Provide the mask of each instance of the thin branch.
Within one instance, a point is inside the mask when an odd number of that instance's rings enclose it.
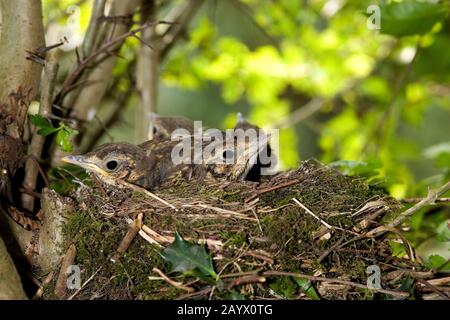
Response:
[[[75,83],[83,71],[101,55],[106,53],[112,48],[126,40],[128,37],[132,36],[156,23],[150,22],[135,29],[129,31],[111,40],[104,44],[90,55],[84,59],[81,60],[81,62],[73,72],[67,77],[62,86],[59,96],[63,96],[68,93],[68,87],[74,83]]]
[[[413,203],[417,203],[423,200],[425,198],[406,198],[399,200],[403,203],[408,203],[406,204]],[[446,198],[437,198],[435,201],[436,205],[438,203],[450,203],[450,198],[448,197]]]
[[[175,22],[175,23],[163,29],[161,33],[160,60],[163,60],[167,55],[170,50],[178,40],[181,36],[189,24],[204,2],[204,0],[189,0],[171,10],[164,20],[171,21]]]
[[[410,217],[410,216],[424,207],[435,204],[438,197],[450,190],[450,180],[447,183],[435,190],[429,190],[428,195],[414,206],[408,209],[402,213],[393,221],[389,223],[389,227],[396,227],[402,223]]]
[[[329,229],[333,229],[336,228],[332,226],[323,220],[321,219],[299,201],[295,198],[292,199],[292,200],[303,209],[308,213],[311,215],[326,227]]]
[[[113,262],[117,262],[123,255],[129,247],[141,229],[142,227],[142,222],[143,214],[139,213],[137,217],[133,223],[130,226],[125,236],[122,240],[119,246],[116,251],[116,253],[109,259]]]
[[[300,183],[303,180],[301,179],[293,179],[293,180],[274,186],[258,190],[252,195],[249,197],[245,199],[245,203],[247,203],[258,197],[263,194],[283,188],[296,184]]]
[[[165,200],[159,197],[148,190],[139,186],[132,184],[120,179],[118,182],[129,188],[143,193],[153,198],[167,206],[173,209],[177,210],[177,208],[176,207]]]
[[[39,113],[42,117],[47,118],[51,113],[53,102],[54,89],[59,66],[55,60],[55,56],[50,54],[50,59],[45,63],[44,74],[41,85],[41,93]],[[37,181],[39,164],[31,158],[40,159],[45,141],[45,137],[37,133],[38,130],[35,128],[28,151],[28,153],[31,157],[27,160],[25,166],[25,176],[23,184],[24,188],[31,190],[35,190]],[[27,194],[22,194],[22,199],[23,207],[32,212],[34,208],[34,197]]]
[[[413,65],[417,58],[420,47],[422,40],[421,36],[417,42],[414,55],[410,62],[405,66],[403,71],[397,79],[391,99],[388,105],[376,126],[372,134],[368,135],[367,140],[365,144],[362,149],[362,154],[366,154],[368,149],[370,145],[372,138],[376,139],[378,144],[384,131],[386,124],[389,118],[392,113],[403,88],[407,82],[409,76],[411,72]]]
[[[89,55],[93,50],[99,32],[98,32],[102,23],[101,17],[104,16],[106,0],[95,0],[92,12],[90,21],[83,43],[82,47],[84,56]]]
[[[195,292],[195,289],[191,287],[189,287],[180,282],[175,281],[171,279],[167,276],[159,269],[155,267],[152,270],[156,273],[165,281],[169,284],[177,288],[185,291],[189,293],[191,293]]]
[[[65,295],[66,291],[67,283],[67,271],[70,266],[74,264],[75,259],[77,251],[75,245],[71,244],[68,249],[62,261],[60,270],[58,278],[55,287],[54,291],[55,295],[59,298],[61,298]]]
[[[381,293],[402,297],[407,297],[410,295],[408,292],[398,291],[385,289],[379,288],[381,289],[370,288],[366,285],[336,278],[328,278],[317,276],[312,276],[304,274],[290,272],[276,271],[267,271],[262,273],[263,276],[283,276],[296,277],[306,279],[312,281],[327,282],[332,283],[336,283],[368,290],[370,290]]]

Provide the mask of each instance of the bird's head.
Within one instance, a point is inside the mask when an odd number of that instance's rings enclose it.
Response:
[[[79,166],[91,173],[95,174],[99,179],[109,184],[116,185],[119,180],[121,180],[147,188],[149,185],[148,178],[152,169],[155,164],[153,158],[146,153],[142,148],[128,143],[109,143],[100,146],[92,151],[82,155],[70,155],[63,158],[62,161]]]
[[[152,139],[170,139],[174,131],[178,129],[184,129],[187,133],[192,134],[194,131],[194,122],[188,118],[176,116],[169,117],[161,116],[153,113],[151,114],[152,130]]]
[[[227,177],[232,180],[240,180],[259,181],[261,174],[261,167],[260,158],[264,151],[266,151],[268,146],[268,139],[266,135],[252,136],[238,136],[228,136],[222,141],[212,143],[207,147],[214,152],[208,152],[204,155],[204,159],[210,170],[217,176]]]

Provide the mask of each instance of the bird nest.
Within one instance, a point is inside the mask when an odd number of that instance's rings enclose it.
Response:
[[[75,263],[81,269],[82,287],[77,290],[66,292],[63,298],[80,299],[213,299],[232,298],[255,299],[285,298],[292,299],[372,299],[376,297],[407,297],[409,293],[400,290],[409,272],[422,271],[413,259],[392,257],[388,237],[367,237],[368,231],[383,224],[383,220],[391,219],[399,204],[379,189],[368,186],[361,178],[345,176],[336,170],[313,161],[305,161],[298,170],[284,172],[266,178],[261,182],[224,182],[214,185],[174,178],[173,184],[155,192],[166,204],[138,190],[120,189],[112,190],[82,186],[72,195],[76,203],[76,212],[70,215],[64,227],[63,251],[73,244],[76,249]],[[116,263],[110,261],[127,233],[127,225],[142,214],[142,224],[138,235]],[[54,298],[55,279],[46,288],[44,298]],[[368,288],[368,280],[379,269],[381,280]]]

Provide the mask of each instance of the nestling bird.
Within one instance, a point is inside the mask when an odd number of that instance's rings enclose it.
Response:
[[[264,144],[250,141],[241,141],[228,136],[225,140],[221,139],[214,141],[203,141],[199,153],[192,143],[186,148],[180,149],[178,153],[179,158],[176,162],[173,157],[173,150],[180,147],[180,141],[162,140],[151,140],[138,146],[126,143],[111,143],[105,144],[83,155],[77,155],[67,156],[61,159],[65,162],[77,165],[92,173],[107,184],[120,187],[120,180],[151,190],[165,184],[170,184],[173,177],[180,176],[188,181],[197,179],[206,182],[225,180],[231,181],[247,179],[255,164],[259,154]]]
[[[173,132],[177,129],[183,129],[187,130],[191,135],[194,131],[194,122],[190,119],[184,117],[178,116],[161,116],[151,112],[152,132],[152,139],[159,140],[170,139]]]
[[[276,165],[278,160],[276,156],[273,152],[268,140],[269,137],[257,126],[251,123],[239,112],[237,115],[237,122],[234,128],[234,134],[237,138],[241,134],[248,133],[252,130],[254,130],[258,139],[263,140],[263,146],[259,150],[259,152],[255,164],[248,173],[246,179],[252,181],[259,181],[261,176],[263,168],[274,168]]]
[[[142,148],[128,143],[109,143],[100,146],[92,151],[82,155],[73,155],[67,156],[62,159],[65,162],[77,165],[83,168],[89,172],[95,174],[101,181],[114,186],[120,186],[119,180],[123,180],[130,183],[140,186],[147,189],[151,187],[154,179],[154,168],[156,164],[155,158],[145,152]]]
[[[270,153],[271,149],[266,136],[259,133],[259,128],[251,124],[239,114],[235,133],[249,129],[256,129],[257,139],[240,139],[238,134],[227,135],[219,132],[219,136],[201,141],[201,150],[200,155],[196,150],[193,136],[183,136],[184,142],[188,142],[188,147],[183,149],[178,156],[182,159],[175,163],[172,154],[173,149],[180,145],[180,141],[170,139],[172,132],[179,128],[183,128],[190,132],[194,130],[193,121],[182,117],[163,117],[153,114],[154,118],[155,138],[137,146],[126,143],[113,143],[105,144],[84,155],[68,156],[62,159],[65,162],[77,165],[94,174],[102,181],[111,185],[120,185],[119,179],[150,190],[169,182],[175,176],[181,174],[186,180],[201,179],[207,176],[215,180],[244,180],[259,181],[261,170],[266,164],[262,165],[260,159],[262,152],[266,151]]]

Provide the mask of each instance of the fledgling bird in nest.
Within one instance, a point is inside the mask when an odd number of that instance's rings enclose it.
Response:
[[[231,136],[217,141],[203,141],[200,153],[196,152],[194,143],[188,149],[179,149],[177,162],[173,158],[173,150],[180,147],[180,141],[161,140],[150,140],[138,146],[126,143],[110,143],[102,145],[92,151],[82,155],[65,156],[62,161],[77,165],[94,174],[101,181],[109,185],[120,187],[122,181],[142,187],[148,190],[152,190],[162,185],[172,184],[172,179],[181,177],[187,181],[200,180],[205,183],[216,183],[220,181],[230,181],[245,180],[255,165],[260,151],[264,144],[248,141],[240,141]]]
[[[173,134],[176,129],[184,129],[186,133],[193,135],[194,133],[194,121],[184,117],[172,116],[160,116],[152,112],[151,116],[153,125],[153,137],[152,141],[162,141],[171,139]],[[261,148],[255,164],[245,178],[251,181],[259,181],[263,170],[273,168],[276,166],[278,160],[276,155],[274,154],[270,144],[268,141],[264,142],[265,147]],[[237,115],[237,121],[233,129],[233,134],[236,138],[240,134],[245,135],[246,131],[254,130],[256,132],[255,139],[267,139],[263,130],[250,122],[239,112]],[[160,148],[160,143],[151,143],[146,142],[142,144],[147,150]],[[222,138],[227,139],[226,133],[222,131]],[[262,161],[263,157],[271,159],[268,161]],[[204,137],[208,137],[207,133]]]
[[[174,131],[178,129],[184,129],[191,134],[194,132],[194,122],[190,119],[184,117],[178,116],[161,116],[155,113],[151,113],[150,117],[152,124],[152,140],[163,140],[170,139]]]
[[[143,149],[131,144],[125,143],[108,143],[98,147],[92,151],[82,155],[70,155],[63,158],[64,162],[76,165],[81,167],[90,173],[93,173],[101,181],[109,185],[120,187],[120,180],[122,180],[137,185],[147,189],[151,187],[152,183],[155,164],[155,158],[148,155]]]

